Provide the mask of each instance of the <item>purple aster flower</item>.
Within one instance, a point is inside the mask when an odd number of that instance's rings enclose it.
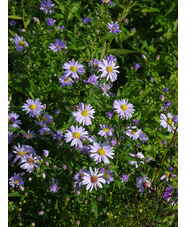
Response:
[[[100,160],[103,160],[103,162],[109,164],[110,162],[108,158],[114,159],[113,158],[114,152],[112,147],[107,144],[108,143],[103,143],[103,145],[101,145],[100,141],[99,143],[95,143],[94,141],[93,145],[90,145],[90,157],[96,161],[96,164],[102,161]]]
[[[59,82],[62,84],[59,86],[63,87],[70,86],[75,82],[67,75],[63,76],[62,75],[59,79]]]
[[[98,85],[100,86],[96,88],[100,89],[103,93],[103,95],[107,95],[105,96],[110,97],[111,92],[107,93],[110,88],[112,88],[113,85],[112,84],[108,85],[107,86],[104,82],[103,85]]]
[[[146,59],[146,56],[143,54],[140,56],[144,59]]]
[[[136,63],[134,67],[135,69],[136,70],[137,70],[142,66],[138,63]]]
[[[113,111],[116,112],[119,114],[120,118],[122,118],[126,117],[127,121],[129,117],[130,118],[131,118],[133,113],[134,113],[135,110],[133,108],[133,104],[127,102],[129,101],[124,99],[121,100],[115,100],[113,105],[115,110]]]
[[[50,9],[52,8],[56,5],[53,3],[51,2],[53,1],[47,0],[43,0],[41,5],[40,6],[40,10],[44,11],[46,15],[49,11],[50,14],[54,13],[54,11]]]
[[[104,3],[109,4],[114,6],[114,2],[113,4],[110,0],[99,0],[102,1]]]
[[[177,175],[170,173],[172,172],[167,171],[166,170],[164,174],[160,179],[160,180],[164,180],[165,179],[168,183],[169,179],[170,178],[176,178],[177,176]]]
[[[52,131],[47,127],[45,126],[39,130],[40,135],[48,135],[52,134]]]
[[[109,120],[112,118],[113,112],[107,112],[106,114],[109,118]]]
[[[129,176],[125,174],[124,175],[123,174],[121,178],[120,178],[122,182],[127,182],[128,180],[128,178]]]
[[[39,18],[35,17],[33,17],[33,20],[39,24],[40,22]]]
[[[164,93],[168,93],[168,88],[165,87],[164,89]]]
[[[138,124],[140,120],[137,119],[133,121],[133,124],[136,125]]]
[[[90,146],[88,145],[84,145],[80,148],[78,149],[84,154],[89,154],[90,150]]]
[[[27,139],[31,139],[36,138],[34,131],[32,131],[28,130],[27,133],[22,133],[23,137]]]
[[[164,95],[160,94],[159,98],[160,98],[161,101],[164,101]]]
[[[50,26],[54,25],[56,21],[57,20],[55,20],[51,18],[47,18],[47,25]]]
[[[150,182],[149,178],[147,178],[143,173],[143,177],[137,177],[136,180],[136,185],[139,189],[139,193],[140,191],[142,195],[145,189],[145,187],[150,187],[151,186],[151,182]]]
[[[98,135],[104,136],[102,137],[107,138],[108,136],[112,136],[112,131],[114,130],[109,127],[108,128],[108,124],[104,125],[99,124],[101,125],[100,126],[102,130],[101,129],[98,133]]]
[[[9,113],[8,116],[8,126],[10,126],[16,128],[20,128],[19,124],[20,125],[21,123],[22,125],[21,120],[18,120],[19,116],[19,115],[13,112],[11,113]]]
[[[147,142],[149,139],[146,134],[141,131],[139,133],[139,139],[143,142]]]
[[[117,140],[115,139],[111,139],[110,142],[112,146],[115,146],[117,144]]]
[[[170,106],[174,103],[171,101],[167,101],[163,103],[163,104],[165,108],[166,111],[169,107]]]
[[[41,121],[38,123],[42,126],[46,126],[47,123],[51,123],[53,121],[53,117],[51,115],[47,114],[46,114],[41,117]]]
[[[31,99],[25,101],[28,103],[26,103],[21,107],[23,107],[23,111],[27,111],[26,114],[30,113],[29,114],[29,117],[33,117],[37,115],[41,115],[40,114],[43,108],[43,104],[42,106],[41,101],[40,103],[38,97],[35,101]]]
[[[37,156],[38,155],[34,156],[31,153],[30,155],[26,155],[21,158],[20,162],[20,166],[21,168],[26,170],[28,172],[32,172],[35,166],[36,169],[39,165],[38,162],[40,162],[41,157]]]
[[[87,125],[91,125],[92,123],[90,118],[94,119],[93,113],[94,115],[95,111],[90,104],[86,105],[83,104],[85,103],[80,103],[78,109],[79,110],[72,113],[75,118],[77,119],[75,119],[80,125],[82,122],[83,126],[84,124]]]
[[[113,20],[110,24],[109,22],[108,25],[107,25],[110,30],[110,33],[118,34],[116,33],[121,32],[121,30],[119,30],[119,26],[117,20],[114,25],[113,22]]]
[[[174,167],[170,166],[166,169],[171,172],[173,169],[173,168]]]
[[[177,115],[173,117],[173,121],[176,123],[178,123],[178,115]]]
[[[9,132],[8,130],[8,144],[12,142],[13,136],[12,138],[13,132]]]
[[[147,163],[151,161],[153,159],[149,157],[150,158],[146,158],[146,161]]]
[[[165,114],[161,114],[160,117],[160,124],[163,128],[167,128],[168,130],[168,132],[173,132],[174,129],[172,128],[174,127],[173,116],[171,113],[167,113],[167,117]]]
[[[58,188],[55,182],[54,178],[52,178],[52,186],[50,188],[50,192],[57,192],[60,188],[59,186]]]
[[[86,131],[85,130],[83,127],[80,127],[72,125],[69,130],[68,129],[65,135],[64,135],[66,142],[70,142],[72,139],[71,146],[74,146],[74,144],[77,148],[78,144],[81,149],[82,146],[82,142],[80,141],[85,139],[88,138],[88,132]]]
[[[23,178],[19,176],[19,174],[14,173],[14,175],[9,179],[9,183],[12,188],[19,186],[24,186]]]
[[[43,150],[43,155],[46,157],[48,157],[49,153],[49,151],[47,150]]]
[[[95,85],[99,84],[98,83],[97,79],[98,81],[98,77],[94,75],[92,76],[90,76],[87,81],[85,80],[82,82],[89,83]]]
[[[115,61],[117,60],[115,56],[110,54],[110,56],[109,54],[106,58],[107,61],[117,62]]]
[[[42,210],[38,212],[38,215],[43,215],[44,213]]]
[[[128,136],[134,140],[137,140],[139,137],[139,135],[141,131],[141,129],[139,130],[137,130],[136,126],[131,126],[131,124],[128,128],[127,126],[127,131],[125,132],[124,133]]]
[[[107,184],[110,184],[111,181],[114,181],[114,177],[113,170],[108,170],[110,171],[105,171],[103,176],[106,181]]]
[[[14,20],[12,20],[8,23],[13,27],[15,26],[17,22]]]
[[[81,21],[82,20],[84,24],[86,24],[94,19],[95,18],[88,18],[88,15],[87,18],[82,19],[81,17]]]
[[[83,65],[79,64],[78,65],[78,61],[69,61],[69,63],[66,62],[62,67],[62,68],[67,69],[64,72],[64,73],[66,76],[70,76],[71,74],[72,78],[77,79],[80,77],[78,76],[77,72],[82,75],[85,73],[85,70]]]
[[[102,78],[106,77],[106,81],[108,81],[110,78],[111,82],[115,82],[113,81],[117,80],[117,73],[118,73],[120,72],[115,69],[119,68],[119,66],[115,66],[116,63],[114,61],[110,61],[103,59],[103,63],[102,61],[99,65],[100,69],[98,70],[102,72],[102,73],[100,77]]]
[[[75,180],[76,186],[78,188],[80,188],[84,185],[82,183],[84,175],[85,174],[83,173],[88,171],[84,171],[83,168],[80,168],[80,169],[75,175],[73,179]]]
[[[62,41],[64,40],[55,39],[55,43],[54,44],[52,43],[51,42],[49,47],[52,51],[53,49],[53,53],[54,52],[61,50],[62,48],[66,48],[66,42]]]
[[[150,82],[154,82],[154,78],[151,77]]]
[[[97,66],[101,63],[100,62],[99,60],[95,58],[96,59],[91,60],[89,64],[90,67],[93,67],[91,69],[92,73],[94,70],[97,71],[99,70],[99,66]]]
[[[144,157],[144,155],[140,152],[136,153],[138,154],[134,154],[130,153],[129,155],[136,158],[143,159]],[[130,165],[135,165],[136,167],[137,169],[138,167],[138,163],[137,165],[138,161],[129,161]],[[144,162],[142,161],[140,161],[138,162],[144,164]]]
[[[61,26],[61,30],[62,32],[65,28],[65,26]]]
[[[24,38],[23,37],[19,37],[16,33],[14,36],[13,42],[14,40],[16,50],[20,52],[21,54],[22,52],[24,48],[24,47],[28,47],[28,43],[22,39]]]

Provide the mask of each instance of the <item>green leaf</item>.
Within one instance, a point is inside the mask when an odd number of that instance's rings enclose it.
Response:
[[[111,54],[121,55],[125,55],[134,53],[138,53],[138,51],[125,49],[109,49],[108,53],[109,52]]]
[[[149,13],[160,12],[160,10],[156,8],[150,7],[151,8],[146,8],[141,10],[142,13]]]
[[[100,109],[104,111],[104,109],[97,99],[93,98],[94,97],[89,97],[90,100],[97,105]]]
[[[110,33],[108,34],[103,37],[102,38],[100,41],[100,43],[102,43],[107,40],[109,40],[114,36],[112,35],[114,34]]]
[[[8,196],[9,197],[17,197],[22,196],[17,192],[11,192],[13,193],[9,193]]]
[[[122,161],[142,161],[142,159],[134,157],[127,155],[126,156],[120,157]]]
[[[23,20],[23,18],[19,16],[15,15],[9,15],[8,18],[11,19],[19,20]]]

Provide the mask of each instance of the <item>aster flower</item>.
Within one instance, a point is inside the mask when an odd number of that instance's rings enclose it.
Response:
[[[140,129],[139,135],[139,139],[143,142],[147,142],[149,139],[145,133],[143,133]]]
[[[54,44],[52,43],[51,42],[49,47],[52,51],[53,49],[53,53],[54,52],[61,50],[62,48],[66,48],[66,42],[62,41],[64,40],[55,39],[55,43]]]
[[[107,112],[106,114],[109,118],[109,120],[112,118],[113,112],[109,111],[111,112]]]
[[[79,106],[78,111],[72,113],[75,118],[76,118],[75,120],[79,123],[81,124],[82,123],[86,125],[91,125],[92,123],[90,118],[94,119],[93,115],[95,112],[94,108],[93,110],[90,104],[86,105],[88,106],[84,105],[84,103],[80,103]]]
[[[99,66],[97,66],[101,63],[100,62],[96,57],[95,59],[91,60],[89,64],[89,65],[91,68],[91,72],[95,71],[93,70],[98,71],[99,70]]]
[[[117,60],[115,56],[110,54],[110,56],[109,54],[106,58],[107,61],[117,62],[115,61]]]
[[[129,155],[136,158],[143,159],[144,157],[144,155],[140,152],[139,151],[136,155],[131,153]],[[136,165],[136,168],[138,168],[138,163],[137,165],[138,162],[136,161],[129,161],[130,165]],[[144,162],[142,161],[139,162],[140,163],[144,164]]]
[[[26,114],[30,113],[29,114],[29,117],[33,117],[37,115],[41,115],[40,114],[43,108],[43,104],[42,106],[41,101],[40,103],[38,97],[35,101],[31,99],[25,101],[28,103],[26,103],[21,107],[23,107],[23,111],[27,111]]]
[[[28,47],[28,43],[22,39],[24,38],[23,37],[19,37],[16,33],[14,36],[13,42],[14,40],[16,50],[20,52],[21,54],[22,52],[24,48],[24,47]]]
[[[57,21],[51,18],[47,18],[47,25],[49,26],[53,26],[55,23]]]
[[[168,182],[170,178],[176,178],[177,176],[177,175],[170,173],[172,172],[166,171],[164,175],[160,178],[160,180],[164,180],[164,179]]]
[[[138,63],[136,63],[134,67],[135,69],[136,70],[137,70],[142,66]]]
[[[13,112],[12,113],[8,113],[8,126],[10,126],[16,128],[20,128],[19,124],[20,125],[21,123],[22,125],[21,120],[18,120],[19,116],[19,115]]]
[[[108,164],[109,163],[110,163],[108,158],[114,159],[113,158],[114,152],[112,147],[110,147],[107,143],[103,143],[103,145],[100,144],[102,143],[99,143],[93,142],[93,145],[90,145],[90,157],[96,161],[96,164],[102,161],[100,160],[103,160],[103,162]]]
[[[84,175],[85,174],[83,173],[88,171],[84,171],[83,168],[80,168],[80,169],[75,175],[73,179],[74,179],[76,184],[76,188],[80,188],[84,185],[82,183]]]
[[[162,198],[166,200],[168,203],[170,200],[173,192],[173,188],[171,187],[166,187],[165,189],[165,193],[166,194],[162,195]]]
[[[88,132],[82,127],[75,126],[75,127],[72,125],[69,130],[68,129],[65,135],[64,135],[66,142],[68,142],[72,140],[71,145],[72,146],[73,146],[75,145],[77,148],[78,144],[80,148],[82,147],[82,143],[81,140],[83,140],[87,138],[88,138]]]
[[[113,111],[116,112],[119,114],[120,118],[122,118],[126,117],[127,120],[132,117],[133,112],[134,114],[133,104],[129,103],[128,104],[128,100],[123,99],[121,100],[115,100],[113,105],[115,110]]]
[[[78,149],[84,154],[89,154],[90,150],[90,145],[84,145],[80,148]]]
[[[101,189],[102,188],[102,184],[101,183],[105,184],[106,182],[106,180],[102,178],[103,174],[104,173],[99,173],[99,169],[94,168],[96,169],[93,171],[91,167],[89,167],[90,173],[88,172],[89,173],[84,172],[84,175],[82,183],[83,185],[87,185],[86,188],[87,191],[88,189],[90,193],[94,187],[97,190],[98,185]]]
[[[114,6],[114,2],[113,4],[110,0],[99,0],[102,1],[104,3],[109,4]]]
[[[8,144],[11,143],[13,138],[12,139],[13,132],[9,132],[8,130]]]
[[[128,180],[128,178],[129,176],[125,174],[124,175],[123,174],[121,178],[120,178],[122,182],[127,182]]]
[[[41,157],[37,156],[38,155],[34,156],[31,154],[30,155],[26,155],[21,158],[20,162],[20,166],[21,168],[26,170],[28,172],[32,172],[35,166],[36,169],[39,165],[38,162],[39,160],[40,162]]]
[[[100,89],[103,93],[103,95],[107,95],[105,96],[110,97],[111,92],[108,93],[109,89],[112,88],[113,85],[112,84],[108,85],[107,86],[104,82],[103,85],[98,85],[100,86],[96,88]]]
[[[59,79],[59,82],[62,84],[59,86],[63,87],[70,86],[75,82],[67,75],[63,76],[62,75]]]
[[[93,75],[89,77],[87,81],[85,80],[83,80],[83,82],[88,83],[95,85],[99,84],[98,83],[97,79],[98,81],[98,77],[94,75]]]
[[[140,191],[142,195],[145,189],[145,187],[150,187],[151,185],[150,179],[148,178],[143,174],[143,178],[141,175],[141,177],[137,177],[136,180],[136,185],[139,189],[139,193]]]
[[[162,111],[164,108],[166,110],[174,103],[171,101],[165,101],[163,104],[164,107],[160,110]]]
[[[57,192],[60,188],[59,186],[58,188],[55,182],[54,178],[52,178],[52,186],[50,188],[50,192]]]
[[[19,186],[24,186],[23,178],[19,176],[19,174],[14,173],[14,175],[9,179],[9,183],[12,188]]]
[[[103,129],[99,131],[98,134],[99,135],[100,135],[106,138],[109,136],[112,136],[112,131],[114,130],[109,127],[108,128],[108,124],[104,125],[99,124],[101,125],[99,126]]]
[[[82,19],[81,17],[81,21],[82,20],[84,24],[86,24],[94,19],[95,18],[88,18],[88,15],[87,18]]]
[[[173,129],[172,128],[174,127],[173,116],[171,113],[167,113],[167,117],[165,114],[161,114],[160,117],[160,124],[163,128],[167,128],[168,130],[168,132],[173,132]]]
[[[54,133],[52,133],[53,139],[59,139],[63,138],[63,132],[61,131],[57,131],[56,129],[56,134]]]
[[[110,33],[118,34],[116,33],[121,32],[121,30],[119,30],[119,26],[117,20],[114,25],[113,20],[110,24],[109,22],[108,25],[107,25],[110,30]]]
[[[53,121],[53,117],[51,115],[47,114],[46,114],[41,117],[41,121],[38,123],[42,126],[46,126],[47,123],[51,123]]]
[[[139,137],[139,133],[142,131],[140,130],[137,131],[136,128],[136,126],[132,126],[130,125],[127,129],[126,133],[125,131],[124,133],[128,136],[134,140],[137,140]]]
[[[109,171],[105,171],[103,176],[106,181],[107,184],[110,184],[111,181],[114,181],[114,177],[113,170],[107,170]]]
[[[52,134],[52,131],[47,127],[45,126],[39,130],[40,135],[48,135]]]
[[[71,74],[72,78],[77,79],[80,77],[78,76],[77,72],[82,75],[85,73],[85,70],[83,65],[79,64],[78,65],[78,61],[69,61],[69,63],[66,62],[62,67],[62,68],[67,69],[64,72],[64,73],[66,76],[70,76]]]
[[[40,10],[44,11],[46,15],[49,11],[50,14],[54,13],[54,11],[50,9],[52,8],[56,5],[53,3],[51,2],[53,1],[47,0],[43,0],[41,5],[40,6]]]
[[[28,130],[27,133],[22,133],[23,137],[27,139],[31,139],[36,138],[34,131],[32,131]]]
[[[102,78],[106,77],[106,81],[108,81],[110,78],[111,82],[115,82],[113,81],[117,80],[117,73],[118,73],[120,72],[115,69],[119,68],[119,66],[115,66],[116,63],[114,61],[110,61],[103,59],[103,63],[102,61],[99,65],[100,69],[98,70],[102,72],[102,73],[100,77]]]
[[[8,23],[13,27],[15,26],[17,22],[14,20],[12,20]]]

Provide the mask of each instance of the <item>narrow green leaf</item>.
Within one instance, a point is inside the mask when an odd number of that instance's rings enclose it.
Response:
[[[23,20],[23,18],[19,16],[15,15],[9,15],[8,18],[11,19],[19,20]]]
[[[109,49],[108,53],[109,52],[111,54],[121,55],[125,55],[134,53],[138,53],[138,51],[125,49]]]
[[[17,197],[22,196],[17,192],[11,192],[13,193],[9,193],[8,196],[9,197]]]

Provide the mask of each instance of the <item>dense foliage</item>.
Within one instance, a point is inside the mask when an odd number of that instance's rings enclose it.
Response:
[[[178,190],[177,184],[178,166],[178,95],[177,29],[178,25],[177,12],[177,1],[134,0],[46,0],[42,1],[8,0],[9,11],[8,48],[9,58],[8,65],[9,69],[8,92],[9,97],[8,124],[9,208],[9,226],[96,226],[177,226]]]

